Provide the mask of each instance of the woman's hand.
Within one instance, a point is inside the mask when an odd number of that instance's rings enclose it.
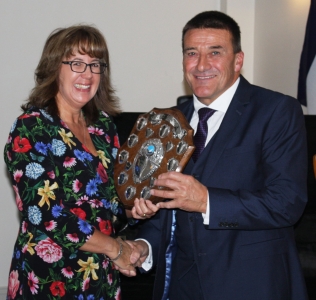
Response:
[[[118,257],[116,258],[114,257],[109,259],[115,264],[115,268],[121,272],[123,274],[130,277],[132,276],[136,276],[136,271],[134,266],[131,262],[131,257],[133,250],[133,249],[130,244],[127,243],[120,238],[116,239],[119,244]]]
[[[132,254],[130,258],[130,260],[133,265],[134,266],[141,267],[142,265],[146,259],[149,253],[149,249],[148,245],[145,241],[141,240],[136,240],[134,241],[130,240],[126,240],[126,241],[131,247],[133,249]]]
[[[134,201],[134,206],[131,211],[133,218],[138,219],[143,219],[150,218],[155,215],[159,208],[149,200],[146,200],[142,198],[138,199],[137,197]]]
[[[132,253],[130,257],[130,262],[132,266],[137,267],[141,267],[143,263],[146,259],[149,253],[149,250],[148,245],[145,241],[141,240],[131,241],[133,240],[127,240],[126,243],[131,247],[132,251]],[[121,268],[117,265],[114,267],[118,270],[123,274],[130,277],[134,276],[132,272],[126,269]]]

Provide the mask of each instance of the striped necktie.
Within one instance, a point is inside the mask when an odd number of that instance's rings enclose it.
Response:
[[[198,125],[197,130],[194,136],[194,140],[195,150],[192,156],[192,157],[195,163],[197,160],[204,148],[207,137],[208,131],[207,120],[208,122],[209,117],[211,117],[215,111],[215,110],[211,109],[207,107],[202,107],[204,108],[199,109],[198,113],[199,115],[199,121]]]

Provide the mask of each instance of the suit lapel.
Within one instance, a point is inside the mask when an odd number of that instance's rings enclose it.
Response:
[[[225,149],[227,144],[234,133],[243,114],[250,100],[250,95],[249,88],[250,84],[241,76],[239,85],[228,109],[226,113],[219,129],[202,153],[201,157],[198,160],[195,164],[192,172],[201,174],[199,180],[203,183],[207,182],[219,158],[222,154]]]

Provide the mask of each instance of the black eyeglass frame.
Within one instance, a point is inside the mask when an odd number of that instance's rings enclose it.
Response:
[[[99,63],[101,62],[96,63],[92,63],[88,64],[80,61],[62,61],[63,65],[64,64],[70,65],[71,71],[75,72],[76,73],[84,73],[89,65],[90,69],[90,71],[95,74],[100,74],[104,73],[107,67],[107,63]],[[74,71],[72,67],[73,62],[74,63],[80,63],[85,65],[85,67],[83,71],[82,72]],[[92,66],[96,64],[98,64],[101,66],[99,67],[104,67],[104,70],[101,72],[96,72],[92,71]]]

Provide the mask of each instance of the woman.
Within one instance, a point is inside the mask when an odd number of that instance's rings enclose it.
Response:
[[[116,269],[121,268],[135,276],[135,270],[130,264],[130,247],[120,239],[114,238],[127,219],[123,206],[118,200],[113,181],[113,165],[119,144],[115,126],[110,116],[119,112],[118,100],[115,96],[110,81],[109,55],[106,43],[101,33],[95,27],[80,25],[54,31],[47,40],[35,74],[36,84],[26,104],[22,105],[23,113],[13,124],[4,152],[5,161],[12,180],[13,188],[16,194],[16,202],[21,215],[21,223],[14,251],[9,278],[8,299],[74,299],[120,299],[120,285],[119,274]]]

